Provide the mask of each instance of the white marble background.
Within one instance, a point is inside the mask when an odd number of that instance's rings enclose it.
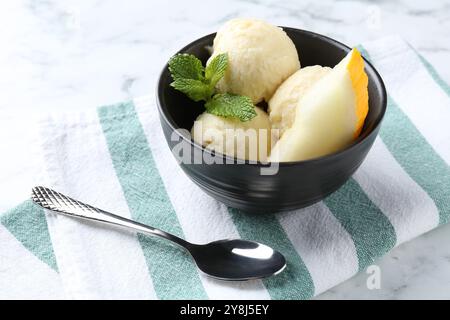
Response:
[[[237,16],[262,18],[276,24],[302,28],[325,34],[350,45],[396,33],[408,41],[435,66],[446,81],[450,83],[450,1],[262,1],[255,0],[237,1],[207,1],[85,0],[80,1],[32,0],[1,0],[0,8],[0,111],[24,114],[63,110],[78,110],[115,102],[154,91],[157,77],[162,66],[176,50],[198,37],[216,30],[224,21]],[[359,299],[364,298],[398,299],[415,298],[450,298],[450,226],[445,226],[399,247],[378,262],[382,273],[381,290],[368,290],[366,286],[367,275],[363,273],[323,294],[317,298]]]

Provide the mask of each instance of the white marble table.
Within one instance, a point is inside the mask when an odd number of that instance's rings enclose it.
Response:
[[[275,24],[303,28],[328,35],[350,45],[396,33],[405,38],[438,69],[445,80],[450,83],[450,1],[381,1],[377,3],[366,1],[262,1],[255,0],[239,1],[184,1],[108,0],[86,1],[28,0],[9,0],[0,2],[0,110],[16,113],[74,110],[94,107],[149,93],[154,90],[156,79],[162,65],[179,48],[197,37],[215,31],[224,21],[238,16],[263,18]],[[450,298],[450,224],[397,248],[378,262],[382,273],[381,290],[368,290],[366,286],[367,275],[363,273],[319,296],[319,299],[342,298],[346,299],[377,298],[385,299],[426,298]]]

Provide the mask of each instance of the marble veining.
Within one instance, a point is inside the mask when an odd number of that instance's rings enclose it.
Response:
[[[320,1],[270,0],[192,1],[98,0],[94,1],[82,0],[15,0],[0,2],[0,111],[39,113],[46,111],[78,110],[111,103],[153,92],[160,69],[175,51],[197,37],[213,32],[227,20],[237,16],[262,18],[275,24],[307,29],[330,36],[350,45],[392,34],[400,34],[435,66],[446,81],[450,83],[450,69],[447,62],[450,57],[450,1]],[[382,272],[381,290],[368,290],[366,284],[367,274],[363,273],[320,295],[317,299],[334,298],[353,299],[370,298],[393,299],[420,298],[450,298],[450,226],[444,226],[397,248],[378,262]]]

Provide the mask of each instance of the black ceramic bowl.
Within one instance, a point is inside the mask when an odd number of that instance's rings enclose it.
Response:
[[[369,79],[369,112],[360,136],[356,141],[345,149],[333,154],[305,161],[280,163],[277,175],[261,175],[261,168],[268,166],[260,163],[232,164],[180,163],[181,168],[196,184],[208,194],[229,206],[251,212],[276,212],[301,208],[319,201],[335,191],[347,181],[364,160],[378,133],[386,108],[386,91],[381,77],[367,59],[365,68]],[[166,64],[158,81],[157,100],[161,122],[165,137],[171,149],[181,142],[191,152],[191,156],[199,160],[205,153],[211,156],[212,152],[193,142],[189,136],[178,131],[171,137],[175,129],[185,129],[190,130],[196,117],[204,110],[201,104],[193,102],[169,86],[172,80]],[[350,48],[330,38],[307,31],[290,28],[283,28],[297,47],[302,67],[312,65],[334,66],[349,52]],[[178,52],[194,54],[204,62],[210,57],[206,47],[211,45],[216,34],[211,34],[194,41]],[[218,155],[225,161],[229,157]]]

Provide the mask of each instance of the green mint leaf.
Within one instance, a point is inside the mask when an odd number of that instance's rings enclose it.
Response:
[[[172,82],[171,86],[187,95],[191,99],[195,101],[206,100],[210,98],[212,94],[212,90],[210,86],[199,80],[179,78]]]
[[[243,122],[248,121],[255,117],[257,115],[252,100],[248,97],[226,93],[214,95],[211,99],[207,101],[205,105],[207,112],[219,116],[224,117],[228,117],[237,118]]]
[[[211,61],[206,67],[205,72],[205,77],[210,83],[213,88],[217,83],[224,75],[228,66],[228,53],[218,54],[215,58],[214,57]]]
[[[168,65],[169,63],[169,69],[174,80],[183,79],[203,80],[204,78],[203,74],[204,68],[200,60],[194,56],[189,54],[177,54],[170,59]]]

